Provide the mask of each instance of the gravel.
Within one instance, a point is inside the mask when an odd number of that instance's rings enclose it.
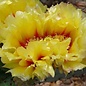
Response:
[[[86,74],[82,74],[82,75],[76,77],[76,76],[69,78],[67,78],[55,81],[56,82],[48,82],[38,83],[34,86],[86,86]]]

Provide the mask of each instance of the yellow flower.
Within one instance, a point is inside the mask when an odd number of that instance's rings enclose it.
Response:
[[[0,13],[1,11],[0,16],[0,21],[4,22],[4,20],[9,14],[13,14],[13,16],[15,16],[15,12],[18,11],[26,11],[28,6],[29,8],[30,6],[30,9],[34,8],[35,9],[39,8],[40,5],[40,9],[45,10],[45,7],[38,1],[40,0],[0,0]],[[36,5],[37,5],[37,6],[36,7]]]
[[[77,70],[86,67],[86,53],[85,55],[86,50],[85,46],[86,42],[85,40],[86,28],[86,19],[82,19],[82,15],[80,10],[78,9],[76,9],[70,4],[61,3],[61,4],[54,6],[48,9],[49,10],[45,13],[39,9],[42,9],[39,7],[34,9],[34,4],[31,2],[30,1],[28,8],[27,6],[27,11],[19,11],[15,12],[15,16],[11,14],[11,15],[8,16],[4,22],[5,22],[6,26],[4,29],[5,30],[3,35],[4,39],[2,48],[0,49],[0,53],[1,61],[5,64],[4,67],[11,69],[7,72],[11,72],[12,74],[12,76],[16,76],[20,78],[25,81],[36,76],[41,80],[43,80],[50,75],[53,77],[54,77],[55,73],[53,66],[59,68],[59,70],[68,73],[71,71]],[[29,8],[30,5],[32,9]],[[4,34],[6,33],[7,35]]]
[[[43,6],[41,2],[38,1],[40,0],[0,0],[0,41],[1,43],[4,39],[4,35],[3,35],[5,31],[5,34],[7,30],[5,29],[7,25],[6,24],[5,20],[10,14],[14,16],[14,18],[17,11],[20,11],[25,12],[23,11],[31,13],[30,12],[31,10],[35,10],[32,12],[41,13],[42,13],[46,11],[46,6]],[[5,27],[2,27],[3,26]]]
[[[82,62],[85,58],[86,59],[86,55],[85,53],[86,51],[85,45],[86,43],[85,39],[86,29],[86,19],[82,19],[82,13],[80,9],[77,9],[75,8],[70,4],[61,3],[61,4],[54,6],[49,9],[48,8],[47,16],[45,22],[46,34],[52,35],[53,36],[57,35],[57,39],[59,39],[59,43],[58,43],[55,45],[56,42],[54,41],[51,43],[54,44],[51,48],[53,49],[53,54],[52,59],[55,59],[56,64],[55,65],[59,68],[61,68],[65,72],[69,73],[68,72],[86,67],[86,64],[83,64],[86,62],[86,60],[85,61],[84,63]]]
[[[42,17],[45,15],[40,14],[40,15],[36,13],[31,13],[27,12],[29,13],[18,11],[17,11],[14,18],[13,14],[12,16],[11,14],[6,20],[6,22],[8,26],[6,29],[8,29],[8,33],[5,39],[6,39],[3,43],[5,44],[2,47],[1,54],[0,54],[2,58],[1,59],[4,64],[5,62],[5,66],[3,66],[9,68],[12,70],[8,70],[12,73],[12,76],[16,76],[22,79],[23,80],[27,80],[31,78],[32,77],[33,79],[36,75],[40,80],[44,79],[50,75],[54,77],[55,73],[54,74],[54,70],[52,66],[52,61],[50,59],[46,60],[47,57],[48,59],[51,54],[51,51],[46,42],[42,38],[41,40],[42,33],[40,33],[41,30],[39,29],[43,28],[43,23],[41,22],[44,18]]]

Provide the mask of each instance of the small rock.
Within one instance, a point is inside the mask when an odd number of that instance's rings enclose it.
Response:
[[[49,82],[44,82],[46,83],[42,85],[44,86],[50,86],[51,83]]]
[[[71,80],[69,79],[68,79],[64,81],[64,84],[68,85],[71,84]]]
[[[40,86],[43,86],[43,83],[40,83]]]
[[[57,86],[57,85],[54,81],[53,84],[52,82],[50,86]]]
[[[83,86],[86,86],[86,82],[83,82]]]
[[[82,84],[76,81],[75,83],[74,81],[74,86],[84,86]]]
[[[62,81],[58,80],[59,81],[56,81],[57,86],[61,85]]]
[[[41,85],[37,83],[35,86],[39,86]]]
[[[75,81],[80,80],[80,78],[74,77],[72,77],[71,80]]]
[[[71,83],[70,86],[74,86],[74,83]]]

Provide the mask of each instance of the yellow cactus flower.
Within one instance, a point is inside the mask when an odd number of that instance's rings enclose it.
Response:
[[[52,59],[55,59],[56,64],[59,68],[61,67],[64,71],[68,73],[69,72],[73,70],[81,69],[85,67],[86,67],[86,66],[84,63],[83,65],[82,60],[86,58],[86,53],[85,55],[86,50],[85,46],[86,42],[85,41],[86,27],[85,22],[86,24],[86,19],[82,19],[82,13],[80,9],[77,9],[70,4],[61,3],[61,4],[54,6],[49,9],[48,8],[47,16],[45,22],[45,26],[47,34],[54,36],[52,35],[56,35],[58,36],[57,38],[59,39],[60,43],[56,45],[54,45],[51,47],[54,51],[55,49],[55,53],[53,53]],[[86,61],[84,62],[85,63]],[[73,64],[75,65],[72,65]]]
[[[7,29],[2,29],[5,28],[7,26],[5,22],[5,20],[10,14],[14,16],[16,15],[14,14],[18,11],[20,11],[25,12],[23,11],[29,12],[34,9],[34,12],[38,13],[42,13],[46,11],[46,6],[42,6],[44,5],[40,2],[38,1],[40,0],[0,0],[0,14],[1,12],[0,17],[0,43],[3,42],[4,38],[4,35],[3,35],[6,30]],[[1,27],[4,26],[3,28]]]
[[[40,8],[41,4],[40,5],[37,9],[33,7],[34,5],[31,1],[29,4],[33,9],[30,10],[28,6],[27,9],[27,11],[19,11],[15,12],[15,16],[11,14],[8,16],[5,21],[6,27],[2,29],[4,29],[4,33],[3,35],[4,39],[2,48],[0,49],[0,53],[1,61],[5,64],[4,67],[11,69],[7,72],[11,72],[12,74],[12,76],[16,76],[20,78],[24,81],[31,79],[29,78],[33,78],[36,76],[41,80],[43,80],[50,75],[53,77],[54,77],[55,73],[53,66],[58,68],[64,72],[68,73],[71,71],[77,70],[86,67],[86,56],[85,52],[86,52],[85,44],[86,44],[85,38],[86,30],[85,32],[86,27],[85,22],[86,24],[86,19],[82,19],[82,13],[79,9],[75,9],[71,4],[66,4],[64,3],[58,4],[49,8],[47,12],[45,13],[39,10],[42,8]],[[7,35],[4,34],[6,33]],[[35,0],[31,0],[33,1]]]
[[[14,14],[12,15],[15,16],[15,12],[18,11],[26,11],[28,6],[32,8],[29,9],[33,8],[37,10],[40,6],[41,11],[42,10],[45,11],[46,7],[42,5],[43,4],[38,1],[40,0],[0,0],[0,21],[4,22],[5,18],[10,14]],[[36,7],[36,5],[37,5],[37,6]]]
[[[52,66],[52,61],[50,59],[46,60],[46,57],[49,57],[51,55],[51,51],[46,42],[47,41],[43,41],[43,39],[41,39],[42,34],[39,32],[41,31],[40,28],[42,28],[43,24],[41,21],[44,19],[41,13],[40,15],[36,13],[31,12],[33,13],[18,11],[17,11],[15,15],[15,17],[12,15],[8,16],[8,17],[5,22],[9,26],[5,29],[7,29],[9,33],[8,32],[6,37],[5,35],[6,39],[3,43],[5,44],[2,47],[1,53],[0,56],[2,57],[1,60],[1,61],[6,64],[5,65],[4,67],[10,68],[12,70],[8,70],[12,73],[12,76],[16,76],[22,79],[23,80],[27,80],[31,78],[32,77],[33,79],[36,75],[40,80],[44,79],[50,75],[54,77],[55,73],[54,74],[54,70]],[[13,65],[14,64],[16,65]],[[41,72],[42,71],[44,72]]]

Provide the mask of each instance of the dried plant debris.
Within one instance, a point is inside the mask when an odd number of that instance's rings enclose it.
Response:
[[[82,9],[82,11],[86,13],[86,0],[68,0],[68,2],[73,4],[74,5],[78,8]]]
[[[51,7],[51,6],[61,2],[61,0],[40,0],[43,4],[49,6],[47,7]]]
[[[40,0],[43,4],[48,6],[49,7],[53,5],[56,5],[58,3],[63,2],[67,3],[71,3],[77,7],[78,8],[82,9],[82,11],[86,13],[86,0]]]
[[[57,5],[55,4],[62,2],[66,2],[67,3],[69,1],[65,0],[40,0],[43,4],[48,6],[49,7],[53,5]]]

